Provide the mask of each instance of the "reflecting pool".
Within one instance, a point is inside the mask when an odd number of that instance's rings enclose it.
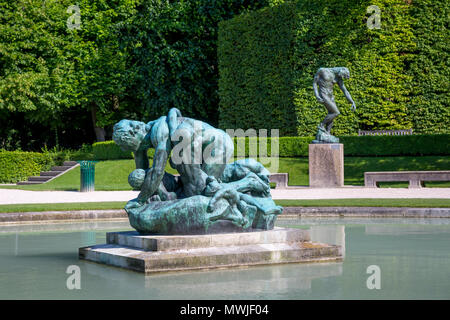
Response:
[[[222,270],[159,274],[148,276],[130,271],[78,260],[78,247],[105,243],[105,231],[132,230],[127,222],[103,222],[19,225],[0,225],[0,299],[450,299],[450,219],[405,219],[305,218],[296,220],[278,219],[278,226],[311,228],[312,241],[321,241],[345,246],[345,259],[341,263],[294,264],[243,268]],[[65,272],[70,264],[80,267],[81,290],[69,290],[66,283],[70,275]],[[378,266],[380,271],[380,289],[368,289],[367,282],[372,273],[367,273],[368,266]]]

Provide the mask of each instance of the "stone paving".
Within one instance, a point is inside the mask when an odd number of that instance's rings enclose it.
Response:
[[[418,189],[398,188],[370,188],[346,186],[341,188],[326,188],[290,187],[286,189],[271,189],[272,199],[338,199],[363,198],[450,198],[450,188],[422,188]],[[127,201],[137,197],[138,191],[99,191],[82,193],[75,191],[32,191],[12,189],[0,189],[0,204],[51,203],[86,202],[100,202]]]

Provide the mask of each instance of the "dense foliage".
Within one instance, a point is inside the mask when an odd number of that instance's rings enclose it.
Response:
[[[281,0],[79,0],[0,0],[0,148],[7,149],[39,150],[43,147],[79,148],[82,144],[111,139],[112,125],[122,117],[148,121],[160,116],[173,106],[179,108],[183,114],[215,125],[219,124],[219,95],[218,56],[221,61],[220,97],[220,125],[224,128],[279,128],[282,135],[312,135],[318,122],[325,114],[324,108],[315,102],[311,87],[312,77],[319,66],[343,65],[350,68],[353,77],[346,84],[358,105],[358,113],[351,113],[343,95],[337,92],[336,98],[342,114],[335,122],[335,135],[354,134],[357,128],[413,128],[416,133],[448,133],[449,106],[448,29],[449,4],[428,0],[365,0],[323,1],[303,0],[288,4]],[[366,7],[375,4],[382,9],[382,29],[368,30]],[[75,3],[80,10],[80,28],[69,28],[73,21]],[[220,46],[218,51],[218,23],[221,23]]]
[[[405,1],[401,0],[298,0],[239,16],[219,24],[219,66],[220,126],[226,128],[279,128],[282,135],[294,135],[309,136],[315,134],[317,125],[324,117],[327,111],[315,99],[312,87],[312,80],[319,67],[343,66],[350,69],[352,79],[346,80],[346,85],[357,105],[357,113],[351,113],[349,104],[336,86],[335,90],[336,102],[342,114],[335,120],[334,135],[356,134],[358,128],[365,130],[380,129],[412,129],[417,133],[447,133],[450,129],[446,124],[450,120],[449,96],[449,36],[448,29],[449,3],[426,0]],[[368,29],[367,21],[371,14],[366,9],[372,5],[378,6],[381,11],[381,29]]]
[[[92,149],[95,160],[106,160],[127,159],[133,159],[133,155],[132,152],[128,152],[122,151],[118,145],[114,141],[110,140],[112,141],[98,142],[93,144]]]
[[[215,1],[197,0],[162,1],[142,1],[137,10],[136,15],[122,33],[128,59],[129,71],[129,78],[133,80],[132,89],[145,112],[144,119],[153,119],[165,114],[172,106],[180,109],[183,115],[202,120],[206,120],[214,125],[218,124],[217,65],[217,55],[216,50],[218,22],[230,18],[239,13],[255,8],[260,8],[272,1],[248,0],[219,0]]]
[[[0,0],[0,147],[11,150],[19,148],[39,150],[44,144],[49,146],[78,147],[84,142],[100,141],[110,138],[113,124],[124,117],[147,121],[163,115],[170,107],[178,107],[184,114],[216,124],[218,119],[217,70],[216,46],[218,21],[229,18],[241,12],[262,7],[272,1],[244,0],[180,0],[176,1],[154,0],[82,0],[75,2],[79,9],[80,26],[74,28],[76,11],[72,0]]]
[[[0,150],[0,183],[15,183],[19,181],[27,180],[29,176],[38,175],[42,171],[48,170],[53,163],[51,155],[44,153],[12,151],[4,151]]]

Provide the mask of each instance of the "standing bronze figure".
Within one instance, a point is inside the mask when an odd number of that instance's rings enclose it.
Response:
[[[324,120],[319,124],[316,139],[312,143],[338,143],[339,139],[331,134],[330,132],[333,125],[333,121],[340,113],[335,103],[335,99],[333,93],[333,86],[337,83],[347,99],[352,105],[352,110],[356,111],[356,105],[344,84],[344,79],[350,79],[350,73],[348,69],[344,67],[336,67],[334,68],[320,68],[315,75],[313,85],[315,95],[318,101],[326,107],[328,113]]]

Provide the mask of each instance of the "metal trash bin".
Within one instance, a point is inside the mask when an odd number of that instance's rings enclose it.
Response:
[[[77,162],[80,164],[80,170],[81,174],[80,175],[80,192],[91,192],[95,190],[95,164],[99,161],[95,161],[86,160]]]

